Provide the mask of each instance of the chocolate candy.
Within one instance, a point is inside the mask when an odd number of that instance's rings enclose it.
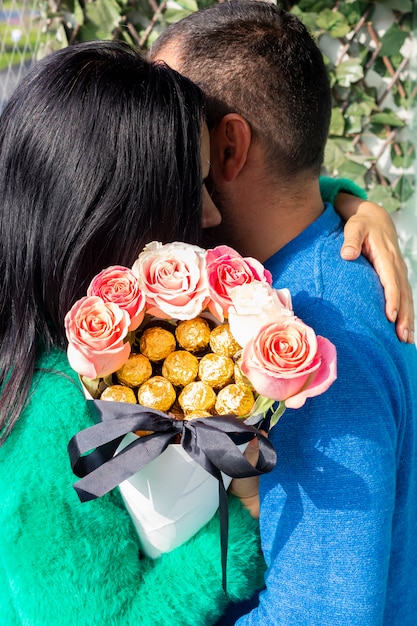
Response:
[[[233,336],[230,330],[230,327],[228,323],[224,323],[219,325],[213,329],[210,334],[210,344],[211,350],[215,353],[230,357],[232,357],[242,349]]]
[[[165,359],[162,366],[162,375],[170,381],[173,385],[183,387],[196,379],[197,377],[199,366],[199,362],[196,356],[185,350],[179,350],[170,353]]]
[[[172,385],[168,380],[161,376],[153,376],[140,386],[138,390],[138,403],[149,408],[153,408],[164,412],[168,411],[176,400],[176,394]]]
[[[176,328],[176,337],[180,346],[186,350],[191,352],[198,353],[206,349],[209,344],[210,338],[210,327],[208,323],[204,318],[197,317],[193,319],[181,321]]]
[[[218,394],[215,406],[216,412],[223,415],[232,414],[239,416],[239,417],[247,415],[252,409],[254,404],[254,397],[250,388],[244,385],[232,383],[220,390]]]
[[[141,354],[131,354],[128,360],[116,373],[116,377],[120,383],[129,387],[137,387],[139,386],[152,376],[152,366],[148,358]]]
[[[173,333],[163,328],[156,326],[145,329],[140,339],[140,352],[153,362],[158,362],[163,360],[172,352],[176,349],[176,342]]]

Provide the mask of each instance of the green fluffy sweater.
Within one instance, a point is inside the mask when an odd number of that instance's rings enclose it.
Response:
[[[110,626],[114,625],[163,626],[195,626],[213,624],[223,611],[228,601],[222,589],[219,524],[217,515],[195,536],[181,547],[154,560],[141,556],[137,536],[117,489],[97,500],[81,503],[72,485],[77,480],[71,470],[67,449],[68,442],[74,434],[92,424],[80,385],[63,352],[54,351],[49,357],[44,356],[39,360],[29,403],[6,442],[0,449],[0,613],[2,626]],[[258,525],[236,498],[230,497],[229,520],[228,590],[231,599],[245,599],[262,586],[264,566],[259,546]]]

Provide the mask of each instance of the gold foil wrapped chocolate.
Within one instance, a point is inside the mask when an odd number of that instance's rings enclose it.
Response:
[[[252,391],[248,386],[232,383],[220,390],[217,396],[215,408],[218,414],[233,414],[241,417],[248,414],[252,409],[255,400]]]
[[[253,386],[251,384],[249,380],[242,372],[240,367],[241,359],[240,359],[234,363],[234,382],[238,384],[241,384],[247,386],[251,389],[253,390]]]
[[[195,411],[205,411],[209,412],[214,408],[216,400],[216,395],[211,386],[201,381],[194,381],[185,386],[181,392],[178,398],[179,403],[185,415]]]
[[[116,377],[121,384],[133,388],[139,386],[151,377],[153,372],[151,362],[145,355],[138,353],[132,353],[129,357],[128,361],[116,372]]]
[[[189,320],[181,321],[177,326],[175,334],[179,345],[184,349],[190,352],[199,353],[206,349],[208,347],[210,339],[210,327],[208,323],[204,318],[198,317]]]
[[[231,358],[219,354],[209,353],[201,358],[199,365],[198,374],[200,379],[215,389],[219,389],[232,382],[234,373],[234,363]]]
[[[196,356],[185,350],[176,350],[178,351],[171,352],[165,359],[162,366],[162,375],[170,381],[175,386],[183,387],[196,379],[198,374],[199,366],[199,362]]]
[[[129,359],[112,377],[112,382],[102,394],[101,399],[121,402],[138,403],[149,408],[167,412],[178,419],[191,419],[219,414],[234,414],[241,417],[250,413],[254,404],[254,394],[246,378],[242,376],[238,363],[241,348],[233,338],[228,323],[221,324],[211,330],[207,320],[201,317],[179,322],[175,325],[163,321],[159,324],[154,319],[144,331],[138,331]],[[142,432],[137,434],[147,434],[147,430]],[[106,379],[102,383],[110,381]]]
[[[123,386],[125,385],[116,384],[107,387],[101,394],[100,399],[102,400],[109,401],[122,402],[136,404],[137,400],[134,391],[129,387]]]
[[[228,323],[224,323],[213,328],[210,334],[210,344],[211,350],[215,353],[229,357],[233,357],[242,349],[233,336],[230,330],[230,327]]]
[[[145,330],[141,336],[140,341],[140,352],[153,362],[160,362],[176,349],[176,341],[173,333],[159,326],[153,326]]]
[[[176,393],[174,388],[168,380],[161,376],[154,376],[141,385],[138,391],[138,403],[144,406],[165,412],[169,410],[176,400]]]
[[[184,419],[189,420],[200,418],[202,418],[211,417],[212,415],[213,414],[208,411],[202,410],[194,410],[189,412],[185,417],[184,415]]]

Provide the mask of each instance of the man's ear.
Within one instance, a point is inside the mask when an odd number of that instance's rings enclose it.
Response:
[[[216,152],[213,159],[217,164],[224,180],[228,182],[234,181],[245,165],[247,160],[252,138],[252,132],[249,124],[246,119],[236,113],[231,113],[224,116],[220,122],[212,132],[211,139],[211,151]]]

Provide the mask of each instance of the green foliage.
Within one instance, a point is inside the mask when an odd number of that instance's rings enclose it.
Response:
[[[413,7],[412,0],[314,0],[277,0],[300,18],[314,35],[323,52],[329,73],[333,96],[332,117],[323,173],[349,177],[368,190],[370,198],[392,211],[396,210],[414,194],[414,175],[411,165],[416,156],[407,132],[408,113],[413,107],[407,60],[403,53],[412,31]],[[144,52],[168,25],[197,10],[213,4],[217,0],[48,0],[54,10],[50,12],[50,29],[61,46],[81,40],[120,38],[135,44]],[[379,11],[390,12],[392,19],[383,35],[376,32]],[[339,48],[336,55],[329,53],[329,40]],[[395,179],[391,176],[390,169],[395,169]]]
[[[324,0],[302,0],[294,3],[292,10],[307,26],[314,35],[323,52],[328,69],[333,95],[333,105],[329,139],[325,155],[324,172],[330,175],[347,176],[367,189],[370,198],[390,211],[398,210],[415,192],[415,172],[411,169],[416,157],[409,134],[408,122],[413,103],[410,83],[406,43],[412,32],[412,0],[384,0],[361,2],[354,0],[328,3]],[[385,11],[385,19],[392,9],[392,22],[381,36],[377,33],[378,12]],[[339,50],[329,59],[329,37],[340,42]]]

